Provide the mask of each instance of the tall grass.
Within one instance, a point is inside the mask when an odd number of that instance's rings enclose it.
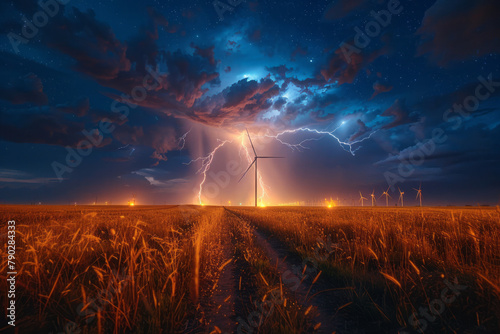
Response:
[[[331,210],[324,208],[267,208],[262,210],[238,209],[246,218],[261,228],[271,232],[295,252],[305,258],[312,255],[318,239],[328,240],[335,245],[328,259],[319,265],[332,284],[355,287],[350,297],[352,302],[349,307],[352,314],[356,314],[366,322],[377,321],[391,324],[396,328],[408,327],[409,316],[440,296],[445,285],[444,280],[452,281],[456,276],[461,284],[469,286],[458,301],[447,307],[447,312],[436,323],[437,328],[457,328],[476,327],[497,330],[499,326],[495,319],[499,305],[500,267],[500,216],[497,209],[403,209],[367,208],[355,210],[338,208]]]
[[[367,324],[381,324],[392,331],[409,327],[409,316],[440,296],[447,280],[452,282],[456,276],[459,283],[468,287],[425,332],[468,331],[500,332],[497,313],[500,308],[500,211],[492,209],[455,209],[365,208],[361,209],[293,208],[234,208],[246,222],[227,215],[221,207],[82,207],[2,206],[0,210],[1,221],[16,220],[16,290],[17,328],[24,333],[63,332],[68,326],[84,333],[150,333],[205,332],[208,328],[211,299],[222,271],[229,260],[248,269],[248,277],[235,277],[250,295],[239,297],[250,302],[238,311],[244,320],[255,308],[255,301],[263,302],[276,292],[287,302],[275,305],[272,314],[255,327],[255,332],[297,332],[314,329],[309,312],[295,302],[282,283],[274,263],[270,262],[252,233],[254,226],[270,232],[292,251],[304,258],[315,257],[315,250],[331,246],[329,256],[318,263],[319,278],[335,289],[345,287],[347,302],[337,311]],[[0,289],[6,292],[7,250],[1,247]],[[6,294],[0,294],[0,303],[6,306]],[[6,235],[2,234],[2,242],[6,243]]]
[[[26,332],[62,332],[69,324],[83,332],[115,333],[132,332],[171,332],[182,326],[189,312],[186,300],[192,273],[190,264],[193,251],[189,240],[193,235],[199,214],[191,208],[169,208],[161,210],[117,210],[88,207],[77,210],[56,207],[41,209],[37,207],[19,210],[16,206],[1,212],[2,219],[16,219],[17,233],[16,241],[17,283],[18,326]],[[1,285],[4,292],[6,267],[5,250],[2,248]],[[2,293],[2,305],[6,301]]]

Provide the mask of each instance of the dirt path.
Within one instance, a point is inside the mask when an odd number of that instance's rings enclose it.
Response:
[[[312,306],[314,310],[314,321],[321,324],[317,332],[320,333],[344,333],[345,324],[336,316],[336,310],[342,305],[339,297],[336,301],[334,297],[338,297],[338,293],[321,293],[322,290],[331,289],[331,285],[327,286],[319,280],[313,284],[313,280],[320,271],[312,267],[307,278],[303,279],[302,272],[303,268],[302,261],[299,257],[290,253],[277,239],[254,228],[254,234],[255,240],[264,251],[272,264],[276,266],[282,278],[283,283],[305,310]],[[230,210],[226,210],[241,220],[245,220],[237,213]]]
[[[254,288],[251,283],[247,278],[250,274],[250,270],[246,261],[236,248],[237,231],[234,227],[234,223],[227,217],[227,213],[225,213],[223,228],[220,232],[223,242],[223,253],[222,268],[219,278],[215,283],[213,292],[209,302],[205,306],[206,311],[205,315],[206,329],[207,333],[236,333],[238,326],[238,319],[246,318],[250,301],[253,296]]]
[[[227,263],[222,270],[211,299],[211,307],[207,315],[207,319],[209,332],[216,331],[217,333],[217,328],[224,333],[234,333],[237,326],[235,308],[238,290],[238,279],[236,276],[236,272],[235,257],[228,244],[224,251],[224,263]]]

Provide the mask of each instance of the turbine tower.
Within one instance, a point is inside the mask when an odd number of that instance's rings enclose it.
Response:
[[[400,195],[398,200],[398,204],[400,200],[401,201],[401,205],[403,208],[404,204],[404,192],[402,192],[399,188],[398,186],[398,188]]]
[[[367,200],[367,198],[363,197],[362,193],[360,192],[359,191],[360,195],[360,201],[363,207],[364,205],[364,200]]]
[[[371,195],[370,195],[371,197],[372,207],[376,205],[373,204],[376,204],[376,200],[374,192],[374,190],[373,190]]]
[[[418,189],[412,188],[416,191],[417,191],[416,199],[419,199],[420,207],[422,207],[422,197],[421,182]]]
[[[254,159],[241,177],[238,182],[239,183],[247,173],[249,171],[253,164],[255,164],[255,207],[259,206],[258,205],[258,168],[257,170],[258,159],[266,159],[279,158],[283,158],[285,157],[269,156],[258,156],[254,147],[251,139],[247,129],[246,130],[247,134],[254,153]]]
[[[393,198],[388,194],[388,191],[390,187],[391,186],[389,186],[386,191],[384,191],[380,197],[380,198],[384,196],[386,196],[386,207],[388,207],[388,199],[389,197]]]

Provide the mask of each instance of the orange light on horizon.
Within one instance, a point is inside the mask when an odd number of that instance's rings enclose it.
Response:
[[[327,208],[332,208],[336,206],[337,205],[336,201],[330,198],[330,200],[327,200],[325,197],[325,201]]]

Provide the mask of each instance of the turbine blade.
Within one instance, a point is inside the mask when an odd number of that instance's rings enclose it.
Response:
[[[254,155],[257,156],[257,154],[253,145],[253,143],[249,134],[248,130],[246,129],[247,134],[253,150],[254,151]]]
[[[255,158],[252,163],[251,163],[247,169],[238,181],[238,183],[240,182],[250,169],[255,162],[256,160],[256,158]]]
[[[284,157],[270,156],[258,156],[255,158],[265,158],[263,159],[268,158],[286,158]]]

